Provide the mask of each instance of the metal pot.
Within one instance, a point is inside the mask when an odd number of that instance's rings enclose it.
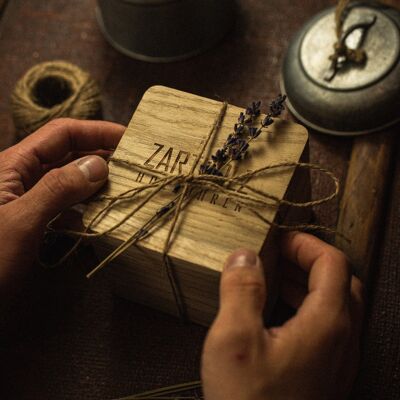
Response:
[[[153,62],[168,62],[187,58],[203,51],[215,44],[228,32],[232,25],[234,18],[235,0],[98,0],[97,18],[104,35],[113,47],[125,54],[136,59]]]
[[[330,8],[313,17],[298,33],[290,45],[283,64],[281,90],[288,95],[288,106],[292,113],[304,124],[321,132],[337,135],[358,135],[381,130],[400,121],[400,11],[371,0],[355,2],[346,22],[349,25],[374,19],[375,23],[365,34],[357,29],[348,37],[349,45],[355,46],[363,39],[363,48],[367,51],[368,59],[366,65],[359,67],[350,66],[336,75],[333,80],[326,80],[326,73],[331,65],[329,58],[336,40],[335,27],[335,8]]]

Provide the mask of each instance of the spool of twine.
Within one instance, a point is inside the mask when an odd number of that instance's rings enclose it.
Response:
[[[62,61],[53,61],[38,64],[31,68],[17,83],[11,97],[11,102],[13,118],[19,136],[23,137],[31,133],[49,121],[55,118],[68,117],[79,119],[88,119],[101,117],[101,100],[99,87],[90,75],[75,65]]]

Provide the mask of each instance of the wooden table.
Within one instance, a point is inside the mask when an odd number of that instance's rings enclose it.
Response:
[[[9,107],[9,96],[17,79],[31,66],[41,61],[63,59],[77,64],[91,73],[101,85],[103,96],[104,118],[126,124],[144,92],[151,85],[159,84],[244,106],[256,98],[268,103],[279,91],[278,81],[281,61],[291,37],[313,14],[334,3],[327,0],[268,0],[240,0],[240,14],[234,31],[219,45],[206,53],[186,61],[169,64],[150,64],[130,59],[118,53],[106,43],[98,28],[94,14],[95,0],[0,0],[0,149],[10,145],[14,142],[14,130]],[[184,326],[169,317],[113,297],[103,276],[87,282],[83,273],[90,268],[91,249],[83,249],[79,258],[66,268],[49,272],[32,284],[32,293],[29,302],[20,306],[15,330],[2,345],[3,355],[0,359],[5,399],[70,399],[75,398],[104,399],[122,396],[146,389],[198,378],[198,362],[206,329],[192,325]],[[355,391],[356,398],[389,398],[377,395],[400,393],[400,371],[395,354],[400,354],[398,317],[400,278],[395,265],[400,264],[399,243],[400,163],[396,162],[391,195],[385,204],[388,211],[380,260],[374,267],[373,303],[371,307],[365,332],[364,361]],[[312,133],[310,140],[311,160],[331,169],[344,183],[353,142],[352,138],[338,138]],[[339,200],[314,209],[316,222],[333,227],[337,224]],[[318,196],[327,191],[326,182],[313,175],[313,195]],[[395,6],[396,0],[385,2]]]

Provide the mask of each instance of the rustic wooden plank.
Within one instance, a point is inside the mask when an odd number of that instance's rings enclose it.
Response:
[[[364,328],[362,350],[363,358],[352,398],[358,400],[386,398],[391,399],[396,399],[400,390],[400,375],[396,374],[399,368],[400,330],[399,318],[400,302],[400,277],[399,273],[400,257],[400,165],[400,158],[394,156],[393,180],[391,184],[392,190],[390,198],[385,205],[386,216],[383,221],[384,232],[379,234],[382,238],[382,245],[378,253],[376,263],[369,276],[370,280],[370,302],[367,313],[368,317]],[[394,145],[395,154],[400,154],[400,141],[397,140]]]
[[[199,193],[181,214],[168,252],[173,264],[191,319],[197,322],[209,323],[215,315],[218,303],[218,281],[222,266],[221,261],[237,248],[251,248],[259,254],[272,234],[270,227],[247,209],[239,206],[223,193],[217,194],[211,189]],[[171,175],[188,174],[222,107],[221,102],[160,86],[153,86],[145,93],[122,139],[115,152],[114,157],[151,168],[155,172],[160,171]],[[119,283],[124,285],[124,294],[131,292],[134,298],[149,305],[176,314],[176,308],[162,260],[164,245],[171,224],[170,220],[132,249],[127,250],[131,258],[130,273],[127,261],[122,276],[118,276],[118,265],[124,254],[110,267]],[[277,120],[274,124],[266,129],[251,145],[248,157],[238,163],[231,164],[227,172],[231,177],[269,165],[274,165],[284,162],[295,163],[300,160],[308,140],[307,129],[292,122]],[[127,240],[162,208],[177,196],[169,188],[156,196],[123,225],[102,239],[107,243],[108,237],[112,238],[112,242]],[[116,196],[129,190],[154,182],[152,175],[139,169],[111,162],[109,180],[105,193],[106,196]],[[288,190],[295,168],[283,168],[252,178],[248,183],[252,188],[280,199],[286,198],[297,201]],[[226,140],[243,109],[229,105],[217,135],[199,162],[204,163]],[[122,220],[141,201],[136,198],[131,201],[125,201],[102,218],[91,228],[97,232],[105,232]],[[104,200],[90,203],[83,221],[88,225],[109,201]],[[259,213],[267,220],[277,222],[278,207],[258,208]],[[265,258],[265,267],[269,271],[277,267],[269,263],[272,257],[272,248],[268,245],[270,251]],[[292,184],[292,193],[300,186],[304,190],[304,182],[298,180]],[[234,189],[239,190],[241,185],[235,185]],[[197,298],[192,297],[199,290]],[[194,172],[198,176],[198,166]],[[142,256],[145,249],[146,257]]]
[[[388,188],[392,178],[392,158],[399,129],[393,128],[393,130],[356,138],[353,146],[345,188],[340,207],[338,230],[346,239],[340,236],[336,237],[336,243],[349,257],[360,276],[366,281],[372,272],[372,267],[377,262],[375,258],[382,231],[387,201]]]

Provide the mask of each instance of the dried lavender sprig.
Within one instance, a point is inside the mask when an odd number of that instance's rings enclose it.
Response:
[[[245,155],[249,147],[250,142],[255,139],[261,134],[263,129],[273,124],[274,118],[279,116],[285,108],[284,103],[286,99],[286,95],[280,94],[276,99],[272,101],[269,107],[269,112],[257,128],[252,126],[261,113],[261,101],[256,102],[252,102],[251,106],[246,108],[245,113],[241,112],[234,127],[233,133],[228,136],[222,148],[218,149],[214,155],[212,155],[210,160],[200,166],[200,173],[203,174],[222,176],[221,169],[232,161],[237,160],[241,160]]]

